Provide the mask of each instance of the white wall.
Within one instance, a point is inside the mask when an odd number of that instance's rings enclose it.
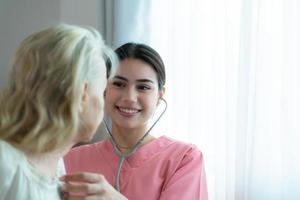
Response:
[[[0,90],[4,85],[7,82],[9,69],[12,62],[13,55],[19,43],[29,34],[38,30],[57,23],[62,22],[73,24],[93,26],[98,29],[101,27],[100,21],[101,17],[98,11],[102,1],[92,0],[0,0]]]
[[[91,26],[97,28],[99,27],[99,22],[100,16],[98,2],[97,0],[61,0],[60,9],[60,20],[64,22],[67,22],[72,24],[85,25]]]
[[[0,0],[0,89],[2,89],[7,82],[10,67],[14,53],[18,45],[25,37],[34,32],[51,25],[61,22],[73,24],[93,26],[99,30],[99,27],[103,27],[102,22],[102,16],[99,15],[99,10],[103,4],[103,0]]]
[[[18,45],[26,36],[34,31],[59,21],[59,0],[20,0],[22,1],[14,0],[1,0],[0,3],[0,69],[0,87],[1,89],[7,80],[7,76],[10,66],[12,62],[13,55]]]

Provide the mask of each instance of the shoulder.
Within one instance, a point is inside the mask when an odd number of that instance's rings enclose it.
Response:
[[[0,169],[0,181],[1,183],[0,194],[4,192],[10,188],[11,184],[17,173],[17,169],[19,169],[23,159],[22,152],[21,152],[8,143],[2,140],[0,140],[0,164],[1,162]]]
[[[31,166],[29,164],[24,153],[10,144],[0,139],[0,184],[1,182],[0,191],[0,200],[2,196],[5,199],[58,199],[58,193],[57,191],[58,183],[47,177],[37,171]]]
[[[100,158],[107,150],[108,142],[110,142],[106,140],[95,143],[86,145],[79,146],[72,149],[63,157],[65,168],[67,173],[71,172],[69,171],[77,170],[81,169],[83,165],[92,165],[95,161],[100,159]]]
[[[65,156],[64,158],[67,158],[71,156],[77,156],[89,154],[94,152],[95,151],[102,150],[100,149],[104,148],[105,144],[107,141],[108,140],[104,140],[96,143],[83,145],[76,147],[72,148]]]
[[[165,150],[168,151],[178,154],[182,154],[182,156],[195,157],[202,157],[202,151],[195,145],[191,143],[188,143],[173,139],[166,136],[164,136],[158,139],[162,141],[161,142],[165,144]]]
[[[2,156],[4,152],[7,153],[7,152],[11,152],[13,154],[19,152],[19,150],[18,150],[13,146],[7,142],[3,140],[0,139],[0,146],[1,154]]]
[[[175,171],[182,167],[187,168],[191,167],[200,169],[204,166],[203,155],[199,148],[195,145],[193,144],[180,141],[164,136],[163,136],[158,139],[159,141],[159,147],[161,147],[161,151],[160,149],[159,154],[160,159],[164,161],[168,166],[172,166],[172,169]]]
[[[202,170],[204,167],[204,160],[202,151],[195,145],[191,143],[188,143],[180,141],[179,141],[165,136],[161,138],[168,144],[165,149],[166,153],[166,157],[168,161],[171,165],[175,167],[174,170],[176,171],[179,169],[190,169],[191,171],[196,170]]]
[[[17,163],[22,162],[20,161],[24,160],[25,156],[21,151],[14,147],[10,144],[2,140],[0,140],[0,154],[1,166],[0,164],[1,173],[7,167],[9,167],[10,170],[9,171],[17,165]]]

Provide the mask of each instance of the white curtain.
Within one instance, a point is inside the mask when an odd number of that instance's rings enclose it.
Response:
[[[128,1],[120,0],[99,0],[99,10],[101,14],[101,28],[104,36],[107,43],[111,45],[114,49],[121,45],[127,42],[138,42],[149,43],[150,21],[150,15],[149,8],[151,5],[151,1],[147,0],[132,0]]]
[[[161,55],[166,63],[167,73],[166,98],[168,102],[168,111],[154,130],[156,135],[165,135],[188,142],[194,143],[204,152],[210,200],[289,200],[300,199],[300,130],[300,0],[167,0],[137,1],[114,1],[115,14],[118,18],[114,20],[113,43],[115,47],[129,40],[151,44]]]

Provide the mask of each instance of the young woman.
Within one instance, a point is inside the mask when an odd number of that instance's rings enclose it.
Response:
[[[120,199],[140,200],[173,199],[204,200],[208,199],[202,152],[193,145],[176,141],[165,136],[156,138],[149,133],[155,124],[149,125],[148,122],[159,104],[167,105],[163,98],[165,90],[165,70],[163,62],[158,53],[150,47],[142,44],[128,43],[123,45],[116,50],[120,63],[116,73],[108,82],[105,94],[105,105],[106,111],[111,120],[112,126],[107,129],[110,135],[109,139],[93,144],[79,147],[72,150],[64,158],[66,170],[69,175],[65,176],[64,180],[70,181],[66,184],[66,191],[73,193],[80,193],[90,197],[105,193],[107,199],[119,199],[113,195],[123,195]],[[98,185],[110,185],[115,187],[102,188]]]
[[[58,164],[64,155],[75,143],[90,141],[103,116],[103,93],[106,86],[106,68],[104,60],[110,55],[115,54],[105,46],[99,33],[93,29],[61,24],[54,26],[33,34],[26,38],[20,45],[16,53],[9,84],[7,88],[1,93],[0,106],[0,199],[9,200],[29,199],[34,200],[52,200],[61,199],[60,184],[58,178],[64,170]]]

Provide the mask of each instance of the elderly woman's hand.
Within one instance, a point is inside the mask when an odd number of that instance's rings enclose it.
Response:
[[[64,182],[62,189],[64,199],[71,200],[123,200],[127,200],[127,198],[113,188],[107,181],[104,176],[99,174],[89,173],[75,173],[77,174],[66,175],[61,177],[60,180]]]

